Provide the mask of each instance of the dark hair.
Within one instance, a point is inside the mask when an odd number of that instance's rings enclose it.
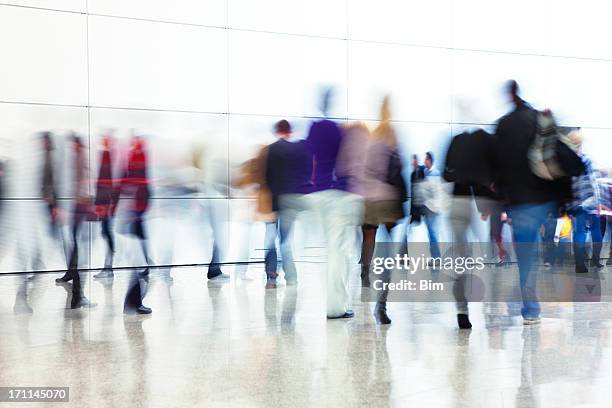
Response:
[[[413,154],[412,157],[412,159],[418,161],[418,156],[417,154]]]
[[[427,159],[431,160],[432,164],[434,161],[434,156],[432,152],[431,151],[427,151],[425,155],[426,159]]]
[[[518,97],[519,93],[519,86],[516,80],[515,80],[512,79],[507,82],[507,90],[510,95],[516,97]]]
[[[279,121],[274,125],[274,129],[275,133],[279,133],[284,134],[291,133],[291,127],[290,123],[286,120],[285,121],[284,119]]]

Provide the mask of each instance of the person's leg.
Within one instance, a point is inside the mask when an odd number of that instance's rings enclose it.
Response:
[[[265,223],[264,252],[265,250],[265,270],[268,280],[276,280],[278,275],[277,270],[277,258],[276,243],[278,227],[278,220],[274,221]]]
[[[606,220],[606,230],[609,231],[610,241],[608,260],[606,261],[606,265],[612,265],[612,218],[610,218]],[[605,217],[601,217],[603,218],[607,218],[607,216]]]
[[[380,324],[390,324],[391,320],[388,315],[386,306],[388,297],[389,290],[387,285],[391,282],[393,271],[393,269],[388,269],[386,267],[380,277],[383,284],[384,289],[379,292],[374,314],[376,321]],[[395,256],[402,248],[396,248],[393,241],[393,231],[397,224],[393,222],[384,223],[385,230],[389,239],[388,241],[380,244],[384,245],[385,251],[383,251],[384,256],[391,258]],[[371,262],[371,255],[370,260]]]
[[[144,297],[140,282],[139,274],[135,270],[131,272],[130,281],[128,285],[128,289],[124,303],[124,313],[130,313],[149,314],[153,311],[151,309],[143,305],[142,301]]]
[[[352,317],[351,304],[351,298],[349,290],[349,281],[352,264],[356,261],[355,246],[355,229],[362,223],[363,201],[359,196],[349,193],[336,190],[328,190],[310,195],[315,201],[316,211],[324,231],[327,244],[328,261],[327,268],[327,318]]]
[[[78,275],[78,262],[79,248],[78,241],[80,228],[84,219],[84,215],[78,207],[74,209],[74,212],[71,233],[72,239],[72,249],[69,257],[68,268],[67,272],[60,278],[56,279],[56,282],[68,282],[75,279]],[[80,291],[77,293],[80,294]]]
[[[438,214],[434,213],[427,209],[424,216],[427,229],[430,242],[430,254],[432,258],[440,258],[440,253],[437,236],[437,226]]]
[[[361,277],[362,287],[370,287],[370,268],[375,247],[375,241],[377,229],[379,227],[365,223],[362,227],[362,240],[361,265]]]
[[[298,202],[301,198],[296,195],[287,195],[282,197],[282,208],[279,215],[279,224],[280,246],[282,261],[282,265],[285,278],[287,284],[295,285],[297,282],[297,272],[293,258],[292,245],[292,238],[293,226],[299,212],[299,207]]]
[[[493,211],[490,217],[490,235],[492,240],[495,244],[498,250],[499,262],[501,264],[507,261],[508,256],[506,252],[503,247],[503,239],[502,235],[503,227],[503,223],[501,220],[501,211]]]
[[[581,211],[575,215],[573,220],[574,240],[574,255],[576,272],[579,273],[587,272],[585,247],[586,235],[587,214]]]
[[[107,244],[107,251],[105,259],[105,268],[112,268],[115,249],[115,244],[111,228],[111,221],[109,217],[105,217],[101,222],[102,235],[105,240]]]
[[[453,236],[453,244],[452,242],[453,256],[456,258],[466,258],[468,254],[468,248],[467,233],[471,222],[472,204],[470,198],[462,197],[453,197],[450,215],[450,219]],[[458,324],[461,329],[468,329],[472,327],[469,317],[468,310],[468,303],[466,295],[467,279],[467,271],[460,273],[453,271],[454,284],[453,287],[453,293],[455,300]]]
[[[527,322],[532,321],[539,318],[540,308],[536,294],[537,269],[533,267],[534,259],[537,252],[537,239],[539,227],[544,221],[549,210],[552,210],[554,204],[547,203],[545,204],[528,204],[516,206],[511,209],[511,214],[513,226],[513,235],[518,261],[520,280],[520,285],[523,302],[522,315]]]
[[[221,222],[224,218],[223,210],[218,206],[222,205],[221,200],[211,200],[205,209],[207,213],[212,233],[212,254],[207,273],[207,279],[226,279],[230,276],[223,274],[220,265],[221,258],[220,247],[219,247],[221,240]]]
[[[589,214],[590,227],[590,231],[592,240],[592,251],[591,266],[598,267],[604,267],[600,262],[600,258],[602,246],[603,236],[602,232],[601,227],[600,217],[595,214]]]

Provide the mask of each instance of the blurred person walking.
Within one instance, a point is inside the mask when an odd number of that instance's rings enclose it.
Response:
[[[418,224],[421,222],[423,213],[424,212],[423,203],[422,191],[420,191],[420,183],[424,181],[425,177],[425,166],[420,164],[419,161],[418,155],[414,154],[413,153],[411,162],[412,170],[410,177],[410,192],[411,196],[410,205],[410,225],[414,224]]]
[[[82,293],[81,277],[79,271],[79,247],[80,231],[84,221],[86,221],[91,209],[91,200],[89,194],[89,184],[88,169],[85,149],[81,137],[73,133],[70,137],[71,145],[73,149],[74,159],[73,173],[74,177],[73,198],[73,215],[71,228],[72,244],[71,254],[69,260],[68,270],[64,276],[56,279],[56,282],[61,283],[72,281],[72,293],[71,308],[75,308],[93,306]]]
[[[312,158],[303,140],[295,143],[290,141],[292,129],[288,121],[282,120],[275,124],[274,131],[278,139],[268,147],[265,171],[265,183],[271,194],[271,209],[279,214],[278,224],[280,235],[280,245],[283,269],[287,285],[296,285],[298,280],[297,272],[293,258],[291,237],[294,224],[299,213],[308,207],[304,195],[311,191]],[[275,237],[274,232],[275,224],[267,224],[266,237],[266,272],[268,276],[268,287],[276,286],[276,252],[270,252],[275,246]]]
[[[356,229],[362,223],[363,209],[363,199],[358,195],[345,191],[346,187],[339,183],[335,176],[336,163],[342,139],[342,132],[338,125],[327,117],[331,101],[331,90],[327,90],[322,97],[321,111],[326,118],[312,122],[307,139],[307,143],[312,155],[313,172],[312,172],[313,192],[307,195],[311,207],[317,215],[324,232],[327,250],[327,315],[328,319],[353,317],[354,313],[351,309],[351,298],[349,290],[349,280],[352,263],[356,263],[355,249],[356,245]]]
[[[442,211],[442,207],[444,204],[443,192],[441,184],[441,176],[440,172],[434,165],[434,156],[431,151],[426,153],[425,157],[424,180],[419,189],[422,195],[422,214],[427,228],[430,245],[430,255],[433,259],[441,257],[438,241],[438,226],[439,216]],[[431,260],[430,262],[433,266],[436,263]]]
[[[242,164],[240,171],[240,176],[233,186],[240,188],[244,188],[253,185],[255,186],[256,204],[254,221],[261,221],[265,223],[264,249],[265,253],[264,261],[265,263],[265,271],[267,279],[266,288],[275,288],[277,283],[278,272],[276,243],[278,235],[278,211],[273,210],[272,196],[266,180],[268,154],[269,146],[265,145],[260,147],[255,157]],[[275,127],[275,134],[278,128],[278,123]],[[248,254],[248,244],[245,252]]]
[[[96,278],[112,278],[114,274],[112,269],[115,250],[115,242],[112,229],[112,219],[115,211],[118,198],[118,191],[113,178],[113,165],[111,152],[112,148],[112,138],[108,135],[104,135],[101,141],[101,148],[99,172],[96,184],[96,192],[94,204],[95,216],[101,223],[101,233],[107,245],[107,251],[105,257],[104,269],[93,277]]]
[[[600,257],[602,246],[601,220],[598,214],[601,202],[597,180],[598,174],[594,169],[591,161],[581,150],[583,139],[582,134],[578,128],[570,132],[568,137],[578,149],[578,153],[586,170],[585,174],[572,178],[572,193],[573,199],[568,206],[568,213],[573,216],[574,247],[575,269],[576,273],[588,273],[586,258],[587,258],[585,243],[589,231],[592,239],[592,253],[590,266],[601,269],[604,265],[600,261]]]
[[[150,204],[150,189],[148,175],[148,162],[144,139],[138,136],[133,136],[124,175],[121,180],[119,192],[121,199],[128,201],[128,231],[139,240],[143,256],[147,266],[140,274],[134,269],[131,273],[130,281],[124,304],[124,313],[150,314],[152,310],[142,304],[145,292],[139,278],[143,278],[144,283],[148,282],[149,268],[152,263],[148,250],[147,236],[144,221],[144,216]]]
[[[512,219],[514,241],[517,255],[523,306],[521,312],[526,325],[540,322],[540,307],[536,294],[537,270],[534,266],[534,260],[537,250],[538,233],[541,225],[545,223],[548,212],[557,212],[559,202],[571,196],[570,182],[566,178],[544,179],[534,173],[533,162],[530,158],[530,150],[536,139],[536,133],[541,130],[538,124],[539,113],[520,97],[518,84],[514,80],[507,83],[507,93],[514,109],[498,120],[495,136],[495,151],[494,158],[496,179],[495,188],[507,200],[509,207],[509,214]]]
[[[376,245],[376,235],[379,225],[384,226],[384,230],[389,238],[388,242],[379,243],[383,251],[375,251],[385,257],[394,257],[401,249],[393,243],[399,239],[393,239],[394,231],[405,215],[403,205],[407,198],[407,193],[405,181],[402,175],[403,168],[395,130],[391,124],[391,117],[388,97],[384,98],[381,110],[381,119],[378,126],[374,130],[367,150],[361,192],[365,200],[365,212],[362,227],[363,240],[361,257],[362,261],[362,286],[370,286],[370,268]],[[388,286],[384,286],[379,292],[374,314],[376,321],[380,324],[390,324],[391,320],[387,313]],[[381,275],[382,284],[391,282],[392,270],[386,269]]]
[[[476,217],[473,207],[475,197],[478,208],[491,208],[492,194],[490,187],[493,182],[493,165],[492,161],[493,145],[493,137],[483,130],[478,128],[466,130],[453,138],[448,149],[445,162],[444,177],[446,181],[453,182],[453,186],[449,218],[453,235],[452,244],[453,256],[463,261],[457,264],[464,265],[465,258],[471,255],[470,247],[467,234]],[[453,293],[455,298],[457,311],[457,321],[460,329],[470,329],[472,325],[469,319],[468,301],[466,294],[471,270],[454,271],[453,277],[454,281]]]

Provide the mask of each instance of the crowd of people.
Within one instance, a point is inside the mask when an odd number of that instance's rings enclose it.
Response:
[[[278,140],[260,148],[254,157],[242,164],[232,183],[233,188],[254,188],[256,192],[255,221],[266,223],[264,236],[266,290],[274,290],[279,283],[281,268],[286,285],[298,285],[299,276],[292,251],[292,233],[299,215],[307,211],[315,215],[323,232],[326,249],[327,319],[353,318],[350,282],[359,259],[361,286],[372,287],[372,261],[380,235],[386,236],[385,256],[407,252],[412,227],[423,223],[427,230],[430,262],[442,255],[439,243],[439,224],[442,215],[448,215],[456,255],[465,257],[468,252],[468,229],[476,218],[488,221],[491,241],[496,244],[499,266],[512,260],[502,237],[505,224],[511,228],[523,302],[522,314],[525,324],[539,323],[540,309],[537,296],[537,243],[545,244],[544,265],[550,268],[567,261],[567,249],[573,250],[576,273],[585,273],[591,268],[601,268],[602,243],[610,212],[607,187],[601,181],[606,171],[594,169],[591,161],[581,152],[582,134],[579,128],[568,129],[557,126],[551,113],[538,111],[520,97],[518,84],[510,80],[506,90],[514,108],[499,120],[493,135],[478,127],[466,129],[453,137],[441,167],[432,151],[425,152],[422,165],[418,154],[410,156],[410,168],[406,166],[392,118],[389,97],[383,99],[379,119],[373,129],[364,122],[339,123],[327,117],[331,101],[331,91],[324,92],[320,108],[322,118],[312,121],[306,138],[294,141],[292,123],[281,119],[272,128]],[[125,312],[147,314],[153,311],[142,303],[150,267],[155,265],[150,256],[145,219],[151,196],[146,141],[135,134],[117,175],[112,137],[104,136],[100,142],[98,175],[91,195],[85,148],[79,135],[73,133],[69,139],[73,154],[73,183],[70,240],[56,239],[66,260],[66,272],[57,282],[72,285],[71,308],[95,306],[83,294],[79,264],[79,235],[84,221],[100,223],[102,236],[106,244],[104,267],[94,279],[114,278],[113,263],[116,247],[113,223],[120,201],[127,208],[126,227],[129,234],[138,240],[146,266],[140,271],[133,270],[124,306]],[[41,187],[51,236],[60,237],[58,196],[52,133],[44,132],[40,137],[44,158]],[[208,280],[228,281],[228,275],[221,271],[219,241],[216,237],[213,211],[208,211],[213,229],[212,258],[208,265]],[[455,290],[458,327],[465,329],[471,328],[467,297]],[[379,325],[392,323],[387,311],[388,293],[387,289],[378,291],[374,316]],[[461,289],[466,283],[464,274],[457,274],[455,285]],[[392,270],[385,270],[381,277],[384,282],[390,282]],[[587,234],[591,234],[591,256],[587,255]],[[194,169],[200,168],[199,159],[194,159]],[[444,188],[452,182],[452,191]]]

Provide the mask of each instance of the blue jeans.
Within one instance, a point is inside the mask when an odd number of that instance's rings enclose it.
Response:
[[[441,256],[440,253],[436,231],[437,227],[438,214],[433,212],[425,207],[423,215],[427,229],[430,242],[430,254],[432,258],[438,258]]]
[[[585,260],[586,256],[585,244],[587,235],[587,226],[590,225],[590,231],[593,245],[592,248],[593,251],[592,256],[593,260],[599,262],[600,255],[603,237],[602,236],[600,220],[596,214],[590,214],[581,210],[574,214],[574,220],[573,224],[574,234],[574,249],[576,266],[586,266]]]
[[[556,204],[553,202],[530,204],[523,204],[510,207],[510,215],[512,220],[513,234],[518,262],[520,281],[520,285],[523,303],[523,307],[521,311],[523,318],[535,318],[539,317],[540,309],[536,294],[537,269],[533,267],[535,257],[537,253],[537,243],[540,226],[546,221],[547,214],[550,212],[556,213]]]

